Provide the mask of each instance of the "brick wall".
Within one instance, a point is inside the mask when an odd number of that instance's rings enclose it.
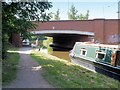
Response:
[[[95,41],[97,41],[101,43],[110,44],[118,44],[118,37],[120,37],[120,35],[118,33],[118,19],[96,19],[92,20],[69,20],[53,21],[46,22],[40,23],[42,22],[38,23],[37,22],[38,26],[35,30],[35,31],[42,30],[72,30],[85,31],[94,32],[95,34]]]
[[[20,34],[14,34],[16,33],[12,34],[12,44],[17,47],[22,47],[22,41],[19,35]]]

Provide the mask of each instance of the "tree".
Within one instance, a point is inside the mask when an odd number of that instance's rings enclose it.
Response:
[[[85,19],[88,20],[89,16],[89,10],[87,10],[87,12],[85,16]]]
[[[84,16],[82,13],[78,14],[77,15],[78,11],[78,9],[77,11],[74,5],[71,5],[71,7],[68,13],[68,19],[73,20],[88,20],[89,16],[89,10],[87,10],[87,12]]]
[[[2,2],[2,45],[3,47],[2,53],[3,57],[4,57],[4,56],[6,52],[7,51],[3,51],[4,50],[6,50],[6,47],[3,46],[8,45],[5,43],[8,43],[8,40],[11,41],[10,38],[11,38],[13,33],[17,33],[22,35],[24,38],[25,36],[25,38],[30,36],[30,32],[27,30],[29,30],[36,27],[37,26],[30,21],[47,21],[51,18],[49,12],[47,15],[46,10],[48,10],[52,7],[52,3],[50,2],[37,2],[33,1],[35,2]],[[19,1],[21,0],[17,0],[15,1]],[[44,1],[46,0],[41,0]]]
[[[82,20],[83,20],[84,17],[83,14],[80,14],[80,15],[79,19]]]
[[[54,19],[56,20],[60,20],[60,16],[59,18],[60,13],[59,8],[54,15]]]
[[[73,20],[77,20],[78,17],[77,12],[78,12],[73,4],[72,6],[71,4],[71,7],[68,13],[68,19]]]
[[[81,14],[78,16],[78,19],[81,20],[88,20],[89,16],[89,10],[87,10],[87,13],[85,15]]]

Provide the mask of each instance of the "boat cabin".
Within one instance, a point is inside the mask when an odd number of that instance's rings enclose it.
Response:
[[[76,43],[73,48],[70,52],[70,54],[69,54],[71,59],[71,63],[72,61],[73,63],[81,66],[82,67],[95,72],[101,73],[115,79],[120,81],[120,50],[118,46],[119,45],[113,45],[97,44],[85,42],[84,43],[82,42],[76,42]]]
[[[97,44],[89,43],[83,42],[85,43],[81,42],[76,42],[76,45],[75,43],[73,50],[72,48],[71,53],[70,55],[74,57],[76,57],[87,60],[94,62],[98,62],[114,66],[119,67],[120,67],[120,51],[118,47],[118,45],[113,45]]]

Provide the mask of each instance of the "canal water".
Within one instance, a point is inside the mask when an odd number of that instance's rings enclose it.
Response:
[[[59,58],[64,59],[68,61],[70,61],[69,52],[67,51],[53,51],[53,53],[51,55],[55,56]]]
[[[70,61],[69,52],[67,51],[53,51],[52,47],[50,47],[50,44],[53,43],[53,37],[44,37],[48,39],[47,40],[43,40],[43,46],[46,46],[47,47],[46,51],[45,49],[43,50],[41,50],[50,54],[59,58],[64,59],[68,61]]]
[[[48,54],[50,54],[59,58],[64,59],[68,61],[70,61],[69,52],[67,51],[52,51]],[[47,49],[40,49],[41,52],[48,53],[48,51]]]

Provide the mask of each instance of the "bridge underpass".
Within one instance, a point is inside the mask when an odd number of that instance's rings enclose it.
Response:
[[[53,44],[49,45],[53,48],[53,51],[68,51],[72,49],[76,41],[77,42],[85,42],[94,40],[94,33],[92,32],[88,32],[73,30],[75,31],[71,30],[42,30],[40,31],[33,31],[30,33],[34,33],[34,34],[39,36],[43,35],[46,36],[53,37]]]

